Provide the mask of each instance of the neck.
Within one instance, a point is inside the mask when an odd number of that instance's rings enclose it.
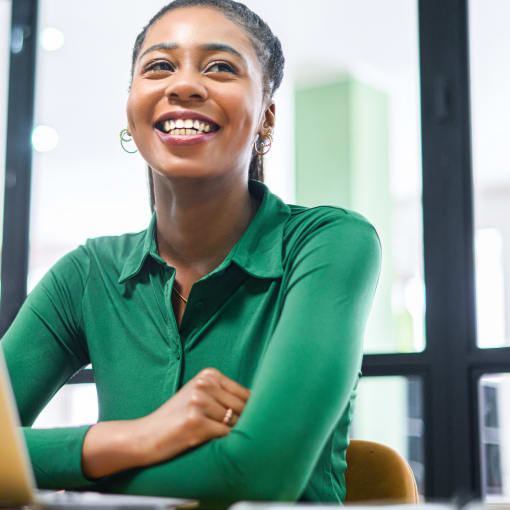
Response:
[[[169,179],[154,172],[154,185],[157,220],[157,243],[160,256],[174,267],[190,270],[202,275],[207,274],[219,265],[240,238],[252,220],[258,207],[258,202],[249,194],[247,176],[224,176],[213,179]]]

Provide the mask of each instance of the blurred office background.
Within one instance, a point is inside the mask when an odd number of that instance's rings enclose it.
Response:
[[[383,247],[383,266],[377,296],[367,328],[365,345],[368,373],[361,379],[352,430],[352,437],[382,442],[395,448],[411,463],[421,495],[441,496],[426,479],[441,452],[433,452],[427,434],[434,426],[425,411],[425,402],[431,401],[428,379],[437,360],[428,348],[424,245],[422,194],[422,120],[420,60],[420,6],[418,0],[316,0],[312,3],[293,0],[246,0],[246,4],[265,19],[282,41],[286,59],[285,79],[275,98],[277,118],[274,145],[266,160],[266,181],[272,191],[288,202],[310,206],[327,203],[360,211],[377,227]],[[37,30],[27,286],[28,293],[60,257],[90,237],[143,230],[150,219],[144,161],[139,154],[128,154],[120,149],[119,132],[126,124],[125,113],[132,46],[139,31],[164,2],[160,0],[127,3],[120,0],[78,2],[74,0],[39,0]],[[468,275],[476,286],[474,366],[499,347],[504,369],[469,369],[469,377],[455,383],[469,387],[476,384],[476,397],[469,403],[470,417],[444,415],[444,427],[467,431],[477,438],[464,446],[476,450],[473,486],[489,501],[510,501],[510,358],[506,349],[510,343],[510,148],[508,141],[510,110],[510,65],[508,60],[510,4],[507,0],[471,0],[466,3],[471,96],[472,142],[472,171],[474,274]],[[65,385],[38,418],[35,426],[44,427],[95,422],[98,416],[94,382]],[[9,74],[9,56],[19,51],[19,33],[11,29],[11,0],[0,0],[0,174],[6,185],[0,187],[0,199],[12,184],[12,174],[5,173],[8,91],[17,84]],[[449,350],[450,357],[463,356],[463,345]],[[450,0],[444,4],[462,9],[463,1]],[[442,188],[438,185],[437,198],[442,201]],[[446,177],[443,186],[456,186]],[[435,208],[428,197],[425,207]],[[456,264],[445,256],[445,264]]]

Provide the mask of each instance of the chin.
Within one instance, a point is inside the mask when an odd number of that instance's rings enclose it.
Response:
[[[178,164],[168,165],[163,166],[163,165],[154,166],[150,165],[155,173],[159,174],[159,176],[171,179],[204,179],[218,177],[218,173],[213,171],[210,167],[206,168],[204,165],[199,166],[195,164],[184,164],[182,162]]]

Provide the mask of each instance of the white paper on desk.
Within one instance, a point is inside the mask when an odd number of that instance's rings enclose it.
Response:
[[[300,510],[332,510],[333,507],[340,508],[345,508],[346,506],[353,507],[357,510],[459,510],[456,505],[444,503],[393,504],[387,505],[369,505],[357,504],[343,505],[332,503],[289,503],[267,502],[256,502],[242,501],[232,505],[228,510],[296,510],[296,506]],[[501,510],[490,508],[474,508],[469,510]],[[502,510],[510,510],[510,508],[501,509]]]

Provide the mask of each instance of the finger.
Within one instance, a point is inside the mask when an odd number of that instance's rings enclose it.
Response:
[[[231,427],[237,423],[239,418],[239,414],[234,411],[232,407],[226,407],[222,405],[217,401],[212,398],[208,403],[204,411],[205,416],[216,421],[223,423]],[[231,409],[230,417],[228,420],[228,409]]]
[[[206,424],[207,430],[207,434],[210,438],[217,437],[223,437],[229,434],[231,430],[231,427],[221,422],[212,419],[208,419]]]
[[[209,387],[208,391],[200,391],[192,395],[192,405],[197,406],[203,416],[210,419],[224,423],[229,426],[232,426],[236,424],[239,418],[240,413],[235,411],[232,406],[228,405],[222,404],[215,394],[219,393],[230,397],[231,400],[236,398],[228,394],[224,390]],[[245,405],[241,403],[241,408]]]
[[[230,393],[234,395],[240,399],[246,402],[249,398],[251,394],[251,391],[232,379],[220,373],[220,377],[219,379],[221,387]]]
[[[219,421],[230,427],[232,427],[236,425],[239,419],[239,415],[232,410],[232,408],[227,408],[229,409],[223,409],[223,415]]]
[[[206,379],[215,382],[219,384],[227,391],[235,395],[242,400],[247,401],[251,393],[251,391],[232,379],[223,374],[218,370],[212,367],[208,367],[200,371],[197,375],[198,378]]]
[[[206,417],[207,417],[218,422],[225,423],[224,420],[227,415],[227,408],[221,404],[214,398],[210,397],[210,399],[203,411]],[[230,420],[226,424],[231,426],[233,415]]]
[[[234,412],[238,415],[242,413],[247,403],[236,396],[228,392],[222,388],[218,388],[213,391],[213,396],[225,409],[232,408]]]
[[[247,388],[245,388],[235,381],[229,378],[214,368],[205,368],[194,378],[196,386],[202,390],[212,395],[222,404],[227,408],[232,407],[239,415],[243,410],[245,405],[251,393]]]
[[[229,422],[228,423],[229,426],[232,427],[236,425],[239,420],[239,416],[240,417],[237,413],[233,412],[232,416]]]

